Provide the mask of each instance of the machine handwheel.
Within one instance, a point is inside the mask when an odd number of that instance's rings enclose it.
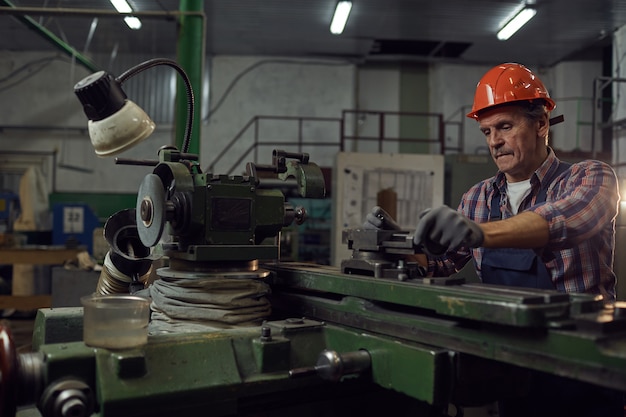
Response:
[[[12,336],[9,328],[0,323],[0,417],[15,417],[17,406],[17,384],[18,358]]]

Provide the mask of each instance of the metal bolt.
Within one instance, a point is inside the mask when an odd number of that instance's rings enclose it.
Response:
[[[64,417],[83,417],[87,415],[87,399],[84,393],[77,389],[65,389],[60,392],[54,403],[54,407],[57,411],[59,416]]]
[[[153,212],[152,202],[150,201],[148,197],[144,197],[144,198],[141,203],[140,208],[140,214],[141,218],[144,222],[148,223],[150,222],[152,218]]]
[[[64,402],[61,407],[61,415],[65,417],[82,417],[86,415],[86,408],[84,402],[77,398],[71,398]]]
[[[401,258],[398,262],[396,269],[398,270],[398,275],[397,277],[399,281],[404,281],[408,279],[408,276],[406,268],[405,261]]]
[[[264,342],[268,342],[272,340],[271,329],[272,328],[268,327],[265,326],[261,328],[261,335],[260,340]]]
[[[65,379],[59,381],[53,382],[46,387],[40,399],[38,408],[41,410],[41,415],[45,417],[86,417],[91,415],[94,410],[94,397],[91,389],[84,381],[69,379]]]

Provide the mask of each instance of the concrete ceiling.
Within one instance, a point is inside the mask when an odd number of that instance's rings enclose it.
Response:
[[[430,62],[439,61],[492,64],[508,61],[521,62],[529,66],[551,66],[564,60],[581,59],[600,59],[610,50],[612,33],[626,22],[626,2],[617,0],[535,0],[538,15],[508,41],[498,41],[495,35],[499,27],[519,5],[519,1],[493,0],[356,0],[343,35],[331,35],[329,25],[337,0],[204,0],[204,11],[206,18],[206,55],[242,55],[348,59],[359,62],[412,61]],[[139,30],[130,30],[116,13],[108,0],[0,0],[0,51],[59,50],[26,20],[44,28],[86,56],[126,53],[159,56],[175,56],[177,48],[177,27],[175,18],[165,16],[165,12],[178,12],[180,7],[178,0],[128,0],[141,19],[144,26]]]

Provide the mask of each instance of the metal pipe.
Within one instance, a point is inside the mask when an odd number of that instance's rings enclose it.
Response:
[[[595,130],[596,132],[597,117],[596,115],[598,103],[596,102],[597,98],[598,88],[597,84],[598,82],[597,78],[593,80],[592,106],[592,121],[591,142],[591,146],[593,158],[595,158],[595,147],[596,135]]]
[[[106,17],[119,18],[121,14],[114,10],[85,9],[79,8],[51,8],[29,7],[16,7],[8,0],[0,0],[9,7],[0,7],[0,14],[7,14],[14,15],[27,26],[38,32],[55,46],[74,58],[91,72],[96,72],[101,69],[92,61],[83,55],[73,47],[66,43],[46,28],[27,15],[75,17]],[[132,16],[147,18],[158,18],[167,20],[177,17],[182,19],[187,16],[192,17],[201,17],[203,23],[205,15],[203,10],[200,6],[200,10],[160,11],[133,11]],[[201,7],[203,2],[199,0]],[[193,83],[200,85],[198,81]],[[188,67],[184,69],[188,72]]]
[[[66,43],[50,31],[30,17],[22,14],[17,18],[29,27],[38,32],[55,46],[75,59],[89,70],[96,73],[99,69],[91,60],[83,55],[71,46]],[[1,7],[0,12],[14,11],[17,9],[9,0],[2,0],[4,4],[6,4],[10,7]]]
[[[7,0],[1,0],[10,7],[0,7],[0,14],[23,15],[53,16],[74,17],[112,17],[119,18],[121,14],[115,10],[76,8],[56,8],[30,7],[14,6]],[[127,15],[132,16],[146,18],[156,18],[168,20],[174,17],[187,16],[194,16],[205,17],[204,11],[177,11],[134,11]]]

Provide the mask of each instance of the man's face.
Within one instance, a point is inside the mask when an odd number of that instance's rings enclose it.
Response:
[[[499,170],[504,172],[509,182],[516,182],[529,179],[533,172],[543,163],[548,153],[545,141],[548,127],[547,114],[545,120],[534,122],[525,117],[522,108],[513,105],[500,107],[485,111],[478,119],[480,129],[485,136],[491,155]]]

